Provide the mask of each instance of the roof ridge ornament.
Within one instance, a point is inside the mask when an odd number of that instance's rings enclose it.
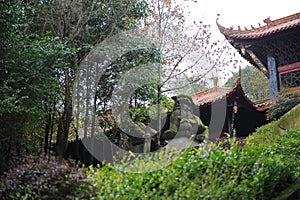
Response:
[[[271,20],[269,15],[267,18],[262,21],[268,25],[271,24],[272,21]]]
[[[218,81],[219,79],[217,75],[216,77],[213,73],[211,78],[210,78],[213,82],[213,89],[216,90],[217,90],[218,86]]]
[[[238,76],[240,82],[241,80],[241,65],[239,65],[239,71]]]
[[[238,77],[235,78],[235,82],[233,86],[233,88],[237,88],[240,84],[241,86],[241,65],[239,65]]]

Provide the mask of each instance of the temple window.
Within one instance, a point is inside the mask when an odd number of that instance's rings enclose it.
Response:
[[[280,74],[281,80],[281,87],[286,88],[291,88],[300,87],[300,70],[294,70],[296,71],[285,72],[287,73],[282,73]]]

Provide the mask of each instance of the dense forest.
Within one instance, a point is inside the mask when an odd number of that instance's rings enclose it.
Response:
[[[24,156],[43,153],[51,155],[55,144],[55,152],[58,157],[62,157],[69,134],[75,133],[72,127],[72,89],[79,64],[95,44],[116,33],[121,30],[126,30],[135,27],[139,20],[147,15],[148,9],[146,2],[142,1],[42,1],[13,1],[1,1],[1,70],[1,99],[0,103],[1,127],[1,146],[1,171],[5,169]],[[109,93],[110,88],[106,85],[106,90],[101,90],[105,93]],[[112,68],[112,74],[119,69]]]

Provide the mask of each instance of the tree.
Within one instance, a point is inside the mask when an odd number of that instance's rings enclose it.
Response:
[[[157,117],[159,124],[156,128],[158,132],[157,137],[160,138],[160,131],[162,127],[161,121],[162,117],[161,111],[165,109],[161,105],[161,101],[164,95],[177,95],[181,91],[187,92],[190,88],[191,93],[195,92],[195,85],[205,84],[205,78],[213,71],[223,71],[226,66],[237,64],[229,50],[229,45],[224,41],[215,41],[211,39],[210,26],[200,22],[194,22],[187,26],[184,15],[184,6],[175,4],[177,3],[169,0],[165,1],[158,1],[154,0],[149,3],[150,7],[149,16],[146,16],[141,26],[129,33],[146,38],[153,42],[153,49],[157,56],[153,57],[149,48],[142,54],[144,59],[139,59],[137,55],[141,50],[132,52],[120,59],[124,61],[122,66],[119,61],[109,66],[108,73],[103,76],[101,80],[104,84],[111,83],[111,86],[107,92],[103,86],[101,91],[106,93],[103,97],[106,101],[100,101],[109,107],[113,104],[110,100],[113,90],[123,86],[115,84],[120,80],[119,77],[124,75],[126,71],[132,71],[127,81],[125,79],[123,84],[130,86],[136,81],[140,82],[140,76],[145,77],[145,84],[151,85],[152,89],[156,89],[156,95],[148,95],[150,104],[149,107],[157,106]],[[147,63],[157,64],[149,71],[146,70],[143,75],[137,70],[135,71],[130,69],[138,68],[140,64]],[[126,96],[131,90],[125,91],[120,91],[119,95],[125,93],[124,97],[129,98],[115,103],[118,104],[129,104],[136,93],[131,97]],[[117,118],[126,118],[127,114],[127,110],[118,106]],[[131,123],[121,120],[118,125],[123,126]],[[127,59],[134,56],[137,56],[133,59]],[[153,77],[151,82],[146,82]],[[122,117],[120,111],[124,112]],[[132,73],[137,71],[137,74]],[[115,68],[114,67],[120,65],[120,66]],[[116,88],[112,87],[113,84]],[[128,63],[128,65],[123,64]]]
[[[150,0],[150,15],[144,21],[141,32],[155,42],[157,51],[160,52],[160,63],[154,71],[158,77],[158,81],[156,82],[157,98],[156,102],[158,113],[158,119],[161,119],[160,112],[162,110],[161,105],[161,98],[163,94],[177,95],[180,90],[187,91],[187,87],[191,87],[191,84],[203,81],[214,70],[221,72],[229,65],[236,65],[238,61],[233,59],[234,53],[229,52],[229,45],[225,41],[213,40],[211,36],[210,25],[207,25],[200,21],[195,21],[190,24],[185,20],[184,5],[180,5],[175,1],[168,0],[164,1]],[[163,124],[158,124],[158,138],[160,138],[160,131]]]
[[[110,65],[108,67],[103,75],[101,76],[97,90],[97,94],[96,95],[98,99],[98,111],[104,112],[112,107],[109,106],[112,95],[114,88],[121,78],[123,74],[124,74],[131,69],[143,64],[148,64],[146,63],[152,62],[159,61],[159,56],[158,52],[152,49],[147,49],[149,50],[144,50],[132,51],[127,54],[122,56]],[[129,102],[132,106],[136,106],[143,102],[147,102],[153,94],[153,86],[144,86],[138,90],[130,99]]]
[[[30,27],[30,31],[39,34],[43,34],[49,30],[54,37],[58,37],[68,48],[73,53],[69,56],[59,58],[64,62],[64,67],[57,70],[57,75],[60,85],[60,100],[55,103],[60,108],[57,133],[56,152],[61,159],[66,147],[72,119],[72,89],[75,75],[78,69],[79,63],[96,43],[116,33],[120,30],[125,30],[133,27],[142,16],[146,14],[147,4],[143,1],[131,0],[133,1],[116,1],[110,0],[106,1],[72,0],[63,1],[57,0],[51,0],[47,1],[29,1],[28,5],[32,5],[35,9],[28,14],[33,18],[33,22]]]
[[[25,13],[30,11],[32,7],[24,7],[21,1],[17,1],[1,2],[1,10],[3,13],[1,20],[1,26],[5,28],[1,35],[1,57],[0,61],[1,65],[0,81],[2,94],[0,98],[0,117],[1,143],[0,147],[1,153],[1,169],[8,167],[7,164],[28,154],[41,152],[44,125],[44,120],[50,113],[46,107],[47,103],[55,101],[57,96],[58,82],[55,77],[56,73],[55,68],[62,63],[54,59],[60,56],[62,52],[65,52],[66,46],[48,34],[41,36],[26,31],[31,21]],[[48,132],[50,132],[50,126]]]
[[[245,68],[241,69],[241,84],[246,94],[252,101],[256,101],[265,100],[269,98],[269,86],[267,77],[256,68],[252,66],[246,66]],[[231,87],[235,84],[236,80],[238,77],[238,72],[232,72],[232,77],[228,79],[226,83],[225,82],[225,86],[230,87]]]
[[[0,34],[1,38],[0,79],[1,87],[0,108],[0,131],[1,169],[9,162],[15,160],[16,157],[32,153],[37,154],[42,151],[43,143],[45,152],[49,149],[53,131],[57,131],[57,155],[61,158],[65,149],[72,119],[72,93],[73,81],[80,62],[95,44],[118,31],[134,27],[138,20],[147,13],[147,4],[143,1],[101,1],[69,0],[65,1],[53,0],[32,1],[14,0],[10,1],[1,1],[1,17],[0,24],[3,29]]]

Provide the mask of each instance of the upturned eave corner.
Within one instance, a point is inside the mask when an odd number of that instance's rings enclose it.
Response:
[[[216,23],[219,30],[225,37],[226,39],[230,39],[229,34],[230,36],[230,31],[234,31],[231,29],[227,28],[223,26],[219,23],[219,18],[220,17],[216,18]]]

